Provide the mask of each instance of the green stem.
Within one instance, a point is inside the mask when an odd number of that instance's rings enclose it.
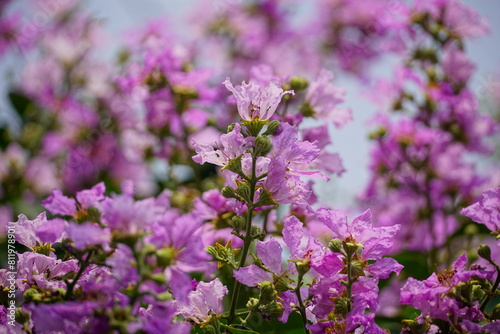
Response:
[[[497,272],[497,277],[493,286],[490,293],[488,294],[482,303],[480,307],[480,311],[483,312],[485,309],[491,297],[496,291],[500,283],[500,267],[495,263],[490,261],[490,263],[494,265]]]
[[[352,277],[352,255],[349,251],[347,254],[347,288],[346,286],[347,292],[347,297],[348,299],[347,308],[348,314],[352,309],[352,285],[355,281]]]
[[[251,232],[252,222],[252,218],[254,209],[253,203],[247,203],[248,207],[247,215],[246,220],[246,231],[241,259],[240,260],[238,268],[241,268],[245,266],[245,263],[252,240]],[[241,285],[235,278],[235,280],[228,319],[228,324],[230,324],[234,321],[239,292]],[[250,198],[253,202],[255,194],[256,184],[258,180],[256,176],[256,164],[257,158],[252,154],[252,173],[250,181]]]
[[[65,296],[65,300],[69,300],[73,295],[73,291],[76,284],[79,279],[83,274],[83,273],[90,263],[90,257],[92,256],[93,250],[90,250],[85,260],[81,264],[80,268],[75,277],[72,281],[71,283],[67,283],[67,290]]]
[[[131,247],[134,258],[136,260],[137,266],[137,272],[139,276],[139,280],[134,287],[134,289],[130,298],[129,305],[133,307],[139,296],[139,288],[143,281],[142,264],[144,259],[142,257],[140,253],[138,253],[134,244],[134,246]]]
[[[310,330],[306,327],[307,323],[307,318],[305,310],[305,306],[304,306],[300,292],[300,289],[302,285],[303,274],[299,273],[298,282],[297,286],[294,290],[297,297],[298,298],[299,306],[298,308],[302,318],[305,334],[310,334]]]

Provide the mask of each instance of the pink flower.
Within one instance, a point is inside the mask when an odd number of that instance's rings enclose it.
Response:
[[[252,81],[248,83],[242,82],[242,85],[234,87],[228,77],[223,83],[229,91],[233,93],[236,100],[239,115],[244,120],[249,121],[254,119],[267,120],[274,114],[282,98],[286,94],[294,94],[293,90],[284,91],[277,82],[272,81],[266,86],[259,85]]]

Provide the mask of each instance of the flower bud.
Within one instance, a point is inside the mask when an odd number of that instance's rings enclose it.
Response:
[[[298,76],[292,76],[290,80],[290,88],[295,91],[303,90],[307,88],[309,84],[308,80],[306,78]]]
[[[245,219],[244,217],[240,216],[233,216],[231,219],[231,224],[234,230],[238,232],[243,230],[244,229],[246,224]]]
[[[341,239],[336,238],[334,239],[333,239],[329,242],[328,247],[332,252],[337,253],[343,253],[343,243]]]
[[[156,251],[157,263],[159,266],[164,268],[170,265],[174,262],[175,256],[175,251],[173,248],[167,247]]]
[[[273,283],[268,281],[265,281],[260,284],[260,290],[259,303],[262,304],[266,304],[270,302],[275,300],[277,296]]]
[[[340,314],[346,316],[349,310],[349,303],[347,299],[343,298],[335,298],[334,302],[335,308],[335,312],[336,314]]]
[[[281,316],[282,315],[284,311],[284,307],[281,303],[277,302],[273,302],[269,303],[258,308],[263,313],[271,317],[277,318]]]
[[[489,262],[492,262],[491,255],[491,250],[489,246],[484,244],[482,245],[480,245],[478,249],[478,255]]]
[[[262,134],[265,135],[274,135],[278,128],[280,124],[280,122],[276,120],[272,120],[267,126],[267,127],[266,131]]]
[[[374,130],[369,133],[369,139],[372,140],[383,138],[387,133],[387,129],[384,127],[380,127]]]
[[[228,186],[224,186],[221,191],[222,196],[229,199],[230,198],[238,198],[238,197],[235,192],[233,188]]]
[[[233,130],[235,126],[235,123],[233,123],[229,125],[227,129],[227,133],[228,132],[234,131]]]
[[[236,190],[236,193],[248,203],[252,203],[253,202],[253,198],[251,198],[251,194],[250,187],[247,183],[241,182],[240,182]]]
[[[251,234],[252,238],[259,238],[261,237],[263,232],[261,227],[256,225],[252,225],[251,228]]]
[[[357,243],[347,242],[346,244],[345,242],[344,248],[347,254],[350,255],[354,254],[359,248],[359,247],[363,247],[361,244]]]
[[[95,222],[99,222],[101,217],[101,212],[96,208],[92,206],[87,209],[87,216],[90,221]]]
[[[256,309],[258,307],[259,301],[258,299],[254,298],[250,298],[246,305],[247,309],[251,310],[251,311]]]
[[[310,269],[311,268],[309,259],[298,259],[294,260],[291,260],[295,263],[296,267],[297,270],[300,276],[298,277],[302,276],[307,273]]]
[[[254,155],[257,156],[264,156],[268,154],[271,150],[272,149],[272,145],[270,139],[266,136],[260,135],[256,137],[255,144]]]
[[[172,300],[173,298],[171,294],[168,292],[167,291],[160,293],[155,295],[155,296],[158,301],[165,301]]]
[[[300,113],[305,117],[314,117],[315,113],[315,112],[311,105],[307,102],[304,102],[300,107]]]
[[[203,327],[203,333],[206,334],[220,334],[220,331],[219,331],[213,326],[209,324],[208,324]]]
[[[46,255],[44,256],[49,256],[51,251],[55,251],[55,249],[51,248],[51,244],[42,244],[44,245],[37,246],[33,246],[33,249],[36,253]]]

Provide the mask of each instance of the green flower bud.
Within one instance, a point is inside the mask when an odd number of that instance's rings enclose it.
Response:
[[[272,282],[266,281],[265,281],[260,284],[260,290],[259,303],[262,304],[267,304],[273,301],[277,298],[277,294],[274,286]]]
[[[340,314],[344,316],[346,316],[348,312],[349,308],[349,303],[347,299],[343,298],[334,298],[334,303],[335,307],[334,312],[335,310],[335,314]]]
[[[474,284],[472,287],[472,293],[471,293],[474,299],[475,300],[479,300],[483,298],[485,294],[485,293],[481,286],[477,284]]]
[[[101,212],[96,208],[91,206],[87,210],[87,215],[89,220],[95,222],[99,222],[101,217]]]
[[[42,294],[38,290],[34,288],[30,288],[25,291],[23,296],[26,303],[27,302],[40,302],[42,299]]]
[[[235,126],[235,123],[233,123],[229,125],[227,129],[227,133],[228,132],[234,131],[233,130]]]
[[[252,225],[251,228],[251,234],[252,238],[259,238],[261,237],[263,232],[261,227],[256,225]]]
[[[374,130],[369,133],[369,139],[371,140],[380,139],[384,137],[387,133],[387,129],[383,127],[380,127]]]
[[[316,113],[312,107],[307,101],[300,106],[300,108],[299,112],[305,117],[314,117],[314,116]]]
[[[24,313],[22,308],[18,308],[15,312],[15,319],[17,323],[22,324],[28,324],[30,319],[30,315],[28,313]]]
[[[337,238],[336,238],[334,239],[333,239],[329,242],[328,247],[332,252],[337,253],[343,253],[343,241]]]
[[[274,135],[276,131],[280,124],[280,122],[276,120],[272,120],[267,126],[267,127],[266,131],[262,134],[265,135]]]
[[[272,149],[272,145],[270,139],[266,136],[260,135],[256,137],[255,144],[254,155],[257,156],[264,156],[268,154],[271,150]]]
[[[251,311],[257,309],[259,302],[259,300],[255,298],[250,298],[246,305],[247,309]]]
[[[206,325],[202,328],[204,334],[220,334],[220,331],[219,331],[213,326],[209,324]]]
[[[295,263],[298,273],[302,276],[307,273],[310,269],[311,268],[309,259],[300,259],[292,261]]]
[[[290,85],[291,89],[296,91],[303,90],[307,88],[309,84],[309,82],[306,78],[298,76],[292,76],[290,80]]]
[[[242,231],[245,227],[246,223],[245,218],[241,216],[233,216],[231,219],[231,224],[233,228],[236,232]]]
[[[250,187],[247,183],[241,182],[240,182],[236,190],[236,193],[248,203],[252,203],[253,202],[253,198],[251,198],[251,194]]]
[[[176,253],[175,249],[168,247],[164,248],[156,251],[157,264],[161,267],[164,268],[174,263],[175,259]]]
[[[235,192],[234,189],[228,186],[224,186],[221,191],[221,194],[226,198],[238,198],[238,197]]]
[[[166,301],[171,300],[173,299],[171,294],[165,291],[165,292],[160,293],[155,295],[157,300],[160,301]]]
[[[156,283],[161,285],[166,283],[165,275],[162,273],[158,273],[154,274],[148,275],[148,278],[152,281]]]
[[[478,228],[476,224],[469,224],[465,227],[464,232],[464,234],[468,236],[474,236],[478,234]]]
[[[51,248],[51,244],[45,244],[43,245],[37,246],[33,246],[33,249],[36,253],[46,255],[44,256],[49,256],[51,251],[55,251],[55,249]]]
[[[478,249],[478,255],[483,258],[489,262],[492,262],[491,255],[491,251],[490,246],[482,244],[484,245],[480,245]]]
[[[347,254],[350,255],[354,254],[359,248],[359,247],[363,247],[361,244],[357,243],[347,242],[346,244],[345,242],[344,248]]]
[[[284,311],[284,307],[281,303],[277,302],[272,302],[270,303],[259,307],[259,310],[263,313],[271,317],[277,318],[281,316],[282,315]]]
[[[365,276],[364,271],[363,269],[366,263],[365,261],[353,260],[355,261],[351,261],[351,272],[354,277]]]

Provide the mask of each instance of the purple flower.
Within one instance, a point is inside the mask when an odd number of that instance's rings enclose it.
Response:
[[[234,277],[241,283],[248,286],[254,286],[265,281],[269,281],[273,282],[273,275],[279,276],[284,272],[281,255],[282,253],[282,249],[279,243],[275,239],[271,239],[266,242],[259,241],[256,248],[257,252],[257,255],[264,265],[268,270],[265,270],[253,264],[249,266],[240,268],[233,272]]]
[[[285,203],[293,203],[302,207],[308,207],[309,205],[307,201],[311,194],[311,189],[297,176],[288,174],[287,169],[288,164],[282,157],[278,156],[272,158],[269,164],[269,170],[268,175],[264,183],[266,190],[270,192],[274,201],[277,203],[287,204]]]
[[[189,293],[188,298],[189,302],[187,304],[180,307],[178,314],[185,316],[197,323],[202,323],[210,320],[211,317],[220,315],[223,311],[222,302],[223,297],[228,293],[228,289],[217,278],[210,282],[199,282],[195,290]]]
[[[333,78],[333,73],[327,70],[323,69],[320,73],[317,80],[311,83],[308,89],[305,99],[314,112],[314,117],[327,121],[332,121],[336,127],[342,127],[351,121],[352,121],[352,112],[348,109],[340,109],[336,107],[344,101],[345,91],[344,89],[334,86],[331,82]]]
[[[70,216],[75,216],[77,208],[76,207],[76,203],[74,199],[64,196],[59,189],[54,189],[49,197],[42,202],[42,205],[47,209],[53,214],[65,215]]]
[[[76,199],[83,209],[86,209],[101,201],[105,198],[104,194],[106,190],[104,183],[100,181],[100,183],[96,185],[90,189],[77,192]]]
[[[239,115],[243,120],[248,121],[255,119],[266,120],[272,116],[276,110],[282,98],[286,94],[295,94],[292,90],[284,91],[277,82],[270,82],[267,86],[263,86],[251,81],[248,84],[242,81],[242,85],[234,87],[227,77],[223,83],[229,91],[233,93],[236,100]]]
[[[98,318],[93,317],[93,313],[99,306],[97,303],[89,301],[76,301],[70,302],[51,304],[46,304],[42,303],[35,305],[29,305],[28,307],[31,312],[31,316],[34,324],[34,329],[37,333],[46,334],[57,332],[71,333],[92,332],[102,332],[110,329],[106,325],[105,328],[96,328],[99,323]]]
[[[285,159],[289,173],[299,176],[316,177],[322,177],[328,180],[330,179],[317,171],[311,171],[309,170],[313,162],[320,154],[320,149],[317,147],[316,142],[302,141],[298,141],[298,131],[296,127],[286,123],[282,123],[276,134],[270,139],[273,146],[272,154]]]
[[[429,317],[450,322],[457,326],[468,328],[468,332],[476,326],[471,323],[477,323],[485,317],[480,310],[478,300],[467,293],[466,299],[456,296],[457,292],[455,288],[472,279],[480,278],[491,279],[493,272],[489,272],[482,269],[466,270],[467,258],[463,253],[454,263],[450,268],[443,271],[438,274],[433,273],[430,277],[423,281],[410,278],[401,290],[401,304],[409,304],[422,311],[421,318]]]
[[[111,240],[111,234],[109,228],[102,228],[98,225],[94,223],[90,222],[86,222],[81,224],[69,223],[66,229],[67,236],[72,240],[76,248],[83,251],[86,247],[96,246],[94,245],[100,245],[103,249],[107,249]]]
[[[192,144],[196,151],[197,155],[193,157],[194,161],[200,164],[209,163],[221,166],[226,166],[229,160],[240,156],[247,152],[253,145],[254,137],[249,137],[245,138],[241,132],[241,126],[236,123],[234,129],[228,133],[220,136],[220,143],[217,148],[210,145],[198,144],[194,139]]]
[[[149,304],[148,308],[140,308],[138,312],[138,323],[131,324],[129,328],[129,332],[135,332],[141,330],[153,334],[189,334],[191,331],[191,327],[187,323],[177,322],[173,322],[177,309],[174,301],[168,301],[166,302],[156,302],[153,304]]]
[[[380,260],[385,255],[389,253],[392,249],[393,243],[392,239],[399,230],[401,225],[395,225],[387,227],[374,227],[371,222],[371,211],[367,210],[359,216],[353,219],[352,223],[348,223],[347,218],[344,213],[339,210],[333,210],[319,209],[316,214],[317,218],[330,228],[333,233],[332,237],[358,244],[363,246],[362,254],[364,259],[369,260]],[[402,267],[398,266],[390,268],[398,273]]]
[[[493,188],[483,192],[481,200],[465,208],[460,211],[461,214],[468,217],[477,222],[485,225],[491,231],[496,234],[500,234],[500,188]],[[500,245],[500,240],[498,240],[498,245]]]

